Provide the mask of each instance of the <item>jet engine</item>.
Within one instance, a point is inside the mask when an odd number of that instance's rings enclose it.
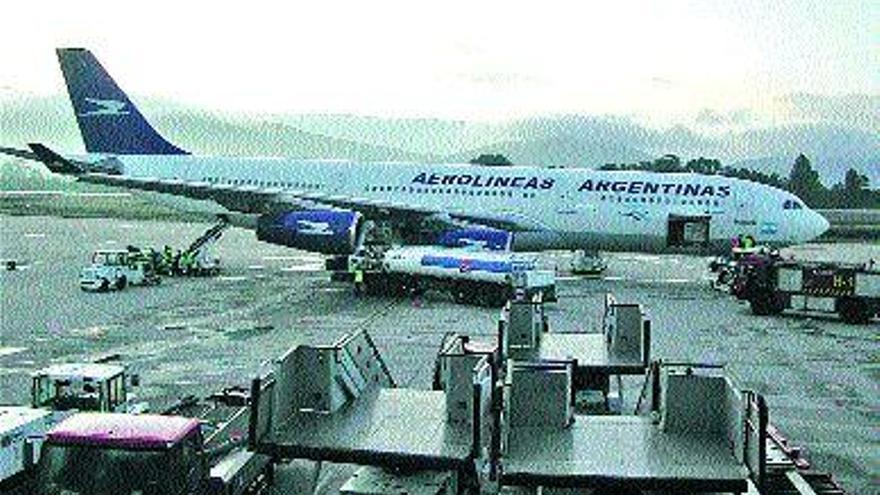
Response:
[[[462,247],[475,246],[485,249],[496,251],[507,251],[511,249],[513,238],[513,233],[506,231],[487,228],[470,228],[468,229],[460,229],[442,232],[437,239],[437,243],[442,246],[451,247]]]
[[[346,255],[355,253],[360,237],[360,232],[363,227],[363,219],[359,212],[336,210],[301,210],[264,214],[258,218],[256,233],[258,240],[323,254]]]

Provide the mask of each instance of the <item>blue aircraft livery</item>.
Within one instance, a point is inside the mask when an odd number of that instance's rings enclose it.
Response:
[[[498,273],[509,273],[515,271],[512,262],[508,261],[494,260],[486,260],[467,258],[463,258],[455,256],[429,255],[424,255],[421,260],[421,265],[425,266],[459,270],[460,272],[479,271]]]
[[[413,184],[434,185],[466,186],[477,187],[505,187],[527,189],[549,189],[553,187],[554,183],[554,179],[550,178],[542,178],[535,176],[530,177],[522,176],[510,177],[512,176],[490,176],[486,177],[478,174],[444,174],[428,173],[422,172],[411,181]]]
[[[703,196],[726,197],[730,195],[730,187],[726,185],[713,186],[694,183],[683,184],[679,183],[659,183],[644,181],[618,180],[620,181],[586,179],[577,191],[607,192],[635,194],[658,194],[692,196]]]

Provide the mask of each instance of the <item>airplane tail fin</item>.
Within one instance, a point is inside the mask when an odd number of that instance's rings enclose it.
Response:
[[[57,53],[77,120],[87,151],[91,153],[173,155],[187,153],[162,137],[147,121],[127,96],[118,86],[90,51],[80,48],[60,48]]]

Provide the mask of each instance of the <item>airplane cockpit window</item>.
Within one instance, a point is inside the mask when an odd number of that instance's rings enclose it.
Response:
[[[786,210],[793,210],[802,209],[803,205],[799,202],[795,200],[785,200],[783,204],[783,209]]]

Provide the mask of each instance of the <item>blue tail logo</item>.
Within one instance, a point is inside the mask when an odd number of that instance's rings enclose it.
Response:
[[[102,66],[90,51],[80,48],[57,49],[58,57],[86,150],[91,153],[158,155],[188,154],[187,152],[169,142],[155,130]]]
[[[116,100],[109,100],[93,98],[84,98],[89,103],[94,105],[95,109],[87,112],[78,114],[81,117],[85,117],[103,115],[128,115],[129,111],[123,111],[127,104],[124,102]]]

